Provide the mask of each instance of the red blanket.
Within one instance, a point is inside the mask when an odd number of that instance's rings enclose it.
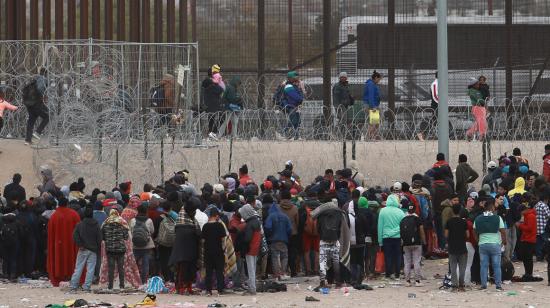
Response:
[[[73,232],[76,225],[80,222],[80,218],[77,212],[67,207],[58,207],[50,219],[48,224],[47,269],[51,283],[55,287],[59,286],[59,282],[70,280],[74,270],[78,249],[73,240]]]

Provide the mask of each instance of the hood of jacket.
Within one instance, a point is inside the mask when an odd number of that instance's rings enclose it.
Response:
[[[526,192],[524,188],[525,188],[525,181],[523,177],[519,177],[515,180],[514,189],[510,191],[509,191],[508,195],[511,197],[512,197],[516,194],[523,194]]]
[[[437,161],[437,162],[433,164],[433,168],[437,168],[443,166],[449,166],[448,162],[444,161],[446,160],[440,160],[442,161]]]
[[[53,180],[53,174],[51,169],[45,169],[41,171],[41,174],[45,177],[47,181]]]
[[[386,206],[389,207],[394,207],[399,208],[400,202],[399,204],[399,200],[397,196],[392,194],[392,195],[389,196],[386,202]]]
[[[294,206],[294,204],[289,200],[281,200],[280,205],[281,208],[285,210],[289,210],[293,208]]]
[[[257,214],[253,207],[251,205],[247,204],[246,204],[240,208],[239,211],[240,216],[246,221],[247,220],[253,217]]]
[[[234,86],[232,87],[237,88],[241,83],[241,79],[237,76],[235,76],[231,78],[229,82],[229,85]]]
[[[452,204],[450,200],[449,199],[445,199],[445,200],[441,202],[441,206],[442,208],[445,207],[452,207]]]

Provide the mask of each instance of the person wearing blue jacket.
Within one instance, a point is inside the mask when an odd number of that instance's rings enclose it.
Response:
[[[278,206],[274,204],[269,209],[269,214],[264,225],[270,247],[273,269],[275,276],[281,280],[288,279],[288,277],[285,273],[288,265],[288,249],[287,245],[292,234],[292,228],[290,220],[287,215],[281,212]]]
[[[380,91],[378,85],[382,79],[382,75],[375,70],[372,75],[370,79],[366,83],[363,98],[364,103],[366,111],[369,115],[369,124],[367,134],[368,139],[380,139],[379,131],[380,119]],[[378,112],[378,119],[374,118],[372,113]]]
[[[300,86],[300,81],[298,77],[298,73],[295,71],[291,71],[287,73],[287,80],[285,84],[283,89],[282,106],[284,106],[283,110],[285,114],[288,118],[288,123],[286,129],[287,137],[291,138],[298,139],[299,135],[298,132],[301,120],[299,111],[298,107],[302,104],[304,97],[303,91]]]

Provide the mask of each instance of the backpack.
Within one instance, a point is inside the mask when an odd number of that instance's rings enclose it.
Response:
[[[420,239],[418,236],[418,226],[416,216],[407,216],[402,219],[400,226],[400,232],[404,247],[405,246],[415,245],[420,243]]]
[[[342,213],[338,210],[334,209],[328,211],[322,215],[323,219],[321,226],[323,232],[321,240],[328,241],[335,241],[339,240],[339,236],[340,228],[342,221]]]
[[[417,200],[419,204],[420,210],[420,217],[424,222],[428,220],[430,216],[430,207],[431,207],[428,199],[424,195],[420,194],[415,194],[414,196]]]
[[[149,242],[149,240],[150,234],[145,222],[137,219],[136,218],[134,227],[132,233],[132,241],[134,245],[134,246],[139,248],[147,246]]]
[[[286,106],[286,102],[284,93],[284,89],[286,85],[286,83],[282,84],[280,84],[276,89],[274,94],[272,98],[272,102],[274,103],[274,106],[276,106],[281,109],[284,109]]]
[[[341,187],[336,190],[336,197],[338,205],[341,208],[344,204],[350,200],[350,196],[349,189],[346,187]]]
[[[24,106],[29,107],[27,108],[35,106],[41,99],[41,96],[38,91],[37,84],[37,80],[34,78],[26,84],[22,89],[22,98]]]
[[[17,243],[18,238],[18,234],[17,223],[13,222],[8,224],[3,224],[0,229],[0,239],[2,242],[4,249],[8,247],[15,247]]]
[[[506,257],[502,257],[501,260],[501,275],[502,281],[510,280],[511,281],[514,275],[515,271],[515,269],[513,263]]]
[[[159,230],[157,238],[157,242],[161,245],[168,247],[172,247],[175,241],[175,227],[176,223],[174,219],[168,215],[165,215],[163,219],[160,224]]]
[[[311,211],[312,211],[307,205],[305,209],[306,213],[306,218],[304,228],[304,232],[309,235],[312,236],[318,236],[317,220],[313,219],[311,215]]]
[[[150,97],[151,101],[151,106],[157,108],[163,106],[163,104],[166,98],[165,97],[164,87],[162,85],[158,85],[158,86],[153,87],[150,92],[151,93]]]
[[[439,289],[448,289],[452,287],[452,280],[451,275],[452,274],[448,273],[444,276],[442,284]]]

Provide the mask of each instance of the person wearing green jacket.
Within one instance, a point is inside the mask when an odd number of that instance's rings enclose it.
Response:
[[[239,114],[243,109],[243,100],[241,95],[239,92],[239,88],[241,85],[241,79],[236,76],[229,81],[223,94],[223,100],[226,112],[225,119],[219,131],[220,137],[228,134],[229,127],[229,123],[231,123],[231,129],[230,129],[232,137],[236,137],[237,133]]]
[[[471,127],[467,130],[466,134],[469,141],[473,139],[475,133],[478,132],[480,141],[484,139],[487,131],[487,123],[486,116],[487,118],[486,102],[480,89],[480,85],[478,80],[474,78],[471,78],[468,87],[468,95],[470,99],[472,106],[472,114],[475,120]]]
[[[386,207],[380,210],[378,218],[378,237],[379,245],[383,248],[385,260],[385,272],[386,278],[391,278],[393,273],[393,279],[398,280],[401,266],[401,243],[400,224],[405,215],[400,208],[399,196],[391,194],[386,201]]]

